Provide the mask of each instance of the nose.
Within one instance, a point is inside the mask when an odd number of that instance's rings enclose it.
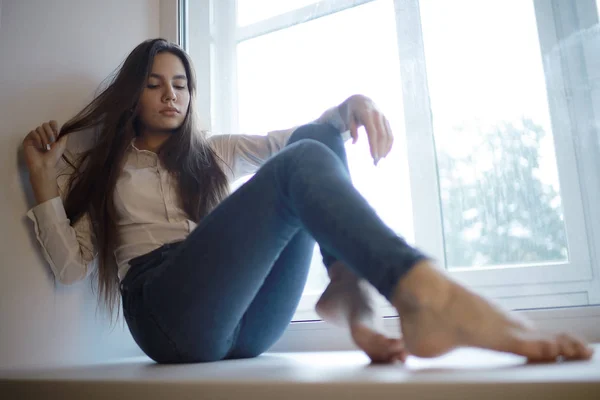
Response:
[[[164,94],[163,95],[163,102],[171,102],[169,101],[175,102],[176,100],[176,94],[172,87],[170,86],[168,86]]]

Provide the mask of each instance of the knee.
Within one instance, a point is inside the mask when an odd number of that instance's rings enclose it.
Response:
[[[329,149],[344,165],[347,170],[347,157],[343,139],[341,134],[333,126],[326,124],[311,123],[302,126],[296,129],[296,130],[289,139],[287,146],[295,146],[301,143],[308,141],[316,142]],[[317,154],[322,154],[320,153],[317,150]]]
[[[324,144],[312,139],[304,139],[287,147],[278,154],[272,158],[259,170],[258,174],[274,175],[277,182],[284,186],[291,182],[310,182],[317,176],[321,176],[325,173],[331,173],[339,171],[342,174],[349,174],[344,163],[339,156]]]
[[[304,139],[312,139],[326,144],[330,142],[343,142],[339,131],[330,124],[322,123],[311,123],[300,126],[296,129],[288,141],[288,145]]]
[[[287,158],[291,160],[293,165],[298,167],[304,170],[314,168],[323,168],[323,164],[337,163],[339,161],[336,153],[321,142],[313,139],[302,139],[286,149]]]
[[[332,150],[339,158],[345,159],[345,152],[344,141],[341,134],[332,126],[328,124],[311,123],[301,126],[295,130],[288,141],[287,146],[292,145],[305,140],[312,140],[320,143]]]

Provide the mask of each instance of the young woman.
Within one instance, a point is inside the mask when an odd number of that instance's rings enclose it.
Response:
[[[520,354],[532,360],[583,359],[591,357],[591,350],[584,342],[569,335],[545,335],[449,279],[426,256],[389,230],[351,184],[341,133],[349,131],[356,141],[358,127],[364,126],[375,163],[390,152],[393,140],[388,122],[371,100],[358,94],[327,111],[313,123],[260,136],[242,135],[217,135],[208,137],[196,127],[194,104],[196,81],[189,57],[179,46],[157,39],[143,42],[130,53],[109,87],[59,130],[55,121],[46,122],[29,133],[23,143],[32,186],[38,204],[28,213],[46,258],[58,280],[69,285],[87,276],[89,264],[96,258],[99,295],[112,312],[121,294],[125,319],[136,342],[149,357],[160,363],[202,362],[256,356],[267,350],[288,326],[303,291],[315,239],[319,244],[332,281],[316,306],[323,319],[348,326],[357,345],[376,362],[403,360],[408,353],[427,357],[439,355],[459,346],[473,346]],[[365,279],[393,304],[400,314],[403,341],[384,337],[370,327],[373,311],[363,285]],[[76,156],[65,151],[68,134],[84,130],[94,132],[92,149]],[[230,196],[227,189],[232,180],[249,172],[256,175]]]

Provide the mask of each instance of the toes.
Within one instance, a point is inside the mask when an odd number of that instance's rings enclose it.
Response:
[[[398,339],[394,339],[388,338],[380,334],[376,334],[369,340],[369,344],[366,346],[365,350],[374,363],[391,363],[397,360],[401,360],[407,356],[403,354],[405,351],[403,345]]]
[[[515,347],[517,349],[516,353],[527,357],[530,362],[541,362],[554,361],[560,353],[560,347],[558,341],[553,339],[541,339],[535,340],[521,339]]]
[[[577,355],[580,351],[575,340],[568,336],[563,334],[558,336],[557,340],[559,344],[560,348],[560,352],[558,353],[566,359],[573,359],[577,358]]]
[[[541,361],[553,361],[557,358],[560,353],[560,344],[555,340],[549,339],[547,340],[540,340],[539,344],[541,351],[540,357]]]
[[[409,354],[410,354],[406,348],[403,339],[392,339],[390,340],[395,340],[396,342],[393,346],[395,356],[395,360],[405,363]]]
[[[537,340],[538,341],[526,341],[521,342],[521,350],[520,354],[527,356],[530,361],[535,362],[550,362],[555,361],[560,357],[565,360],[573,360],[588,359],[593,355],[593,350],[588,347],[585,342],[571,335],[561,334],[553,338]]]
[[[404,364],[406,363],[409,354],[408,351],[402,351],[398,356],[397,360]]]
[[[367,332],[363,332],[363,334],[360,338],[356,337],[355,341],[360,348],[367,354],[373,363],[392,363],[398,361],[405,362],[408,354],[401,339],[389,338],[381,334],[371,331]]]
[[[387,338],[383,337],[386,339],[388,348],[389,348],[395,351],[403,350],[405,349],[405,345],[403,340],[402,339],[392,338]]]
[[[558,339],[561,346],[561,354],[564,358],[568,360],[583,359],[588,359],[592,357],[593,351],[586,345],[584,341],[577,337],[570,335],[563,334],[559,335]]]
[[[585,351],[584,352],[584,359],[588,360],[591,359],[594,353],[594,350],[590,347],[586,347]]]
[[[352,337],[356,345],[367,354],[373,363],[392,363],[398,361],[405,362],[409,354],[406,348],[403,338],[390,338],[380,333],[361,323],[352,324],[351,331]]]
[[[577,338],[575,340],[575,346],[577,350],[577,357],[578,359],[589,360],[592,356],[594,352],[592,348],[588,346],[585,342]]]

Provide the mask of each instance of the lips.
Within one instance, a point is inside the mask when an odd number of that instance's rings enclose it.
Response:
[[[180,111],[175,108],[165,108],[159,111],[160,113],[171,114],[180,113],[178,112]]]

